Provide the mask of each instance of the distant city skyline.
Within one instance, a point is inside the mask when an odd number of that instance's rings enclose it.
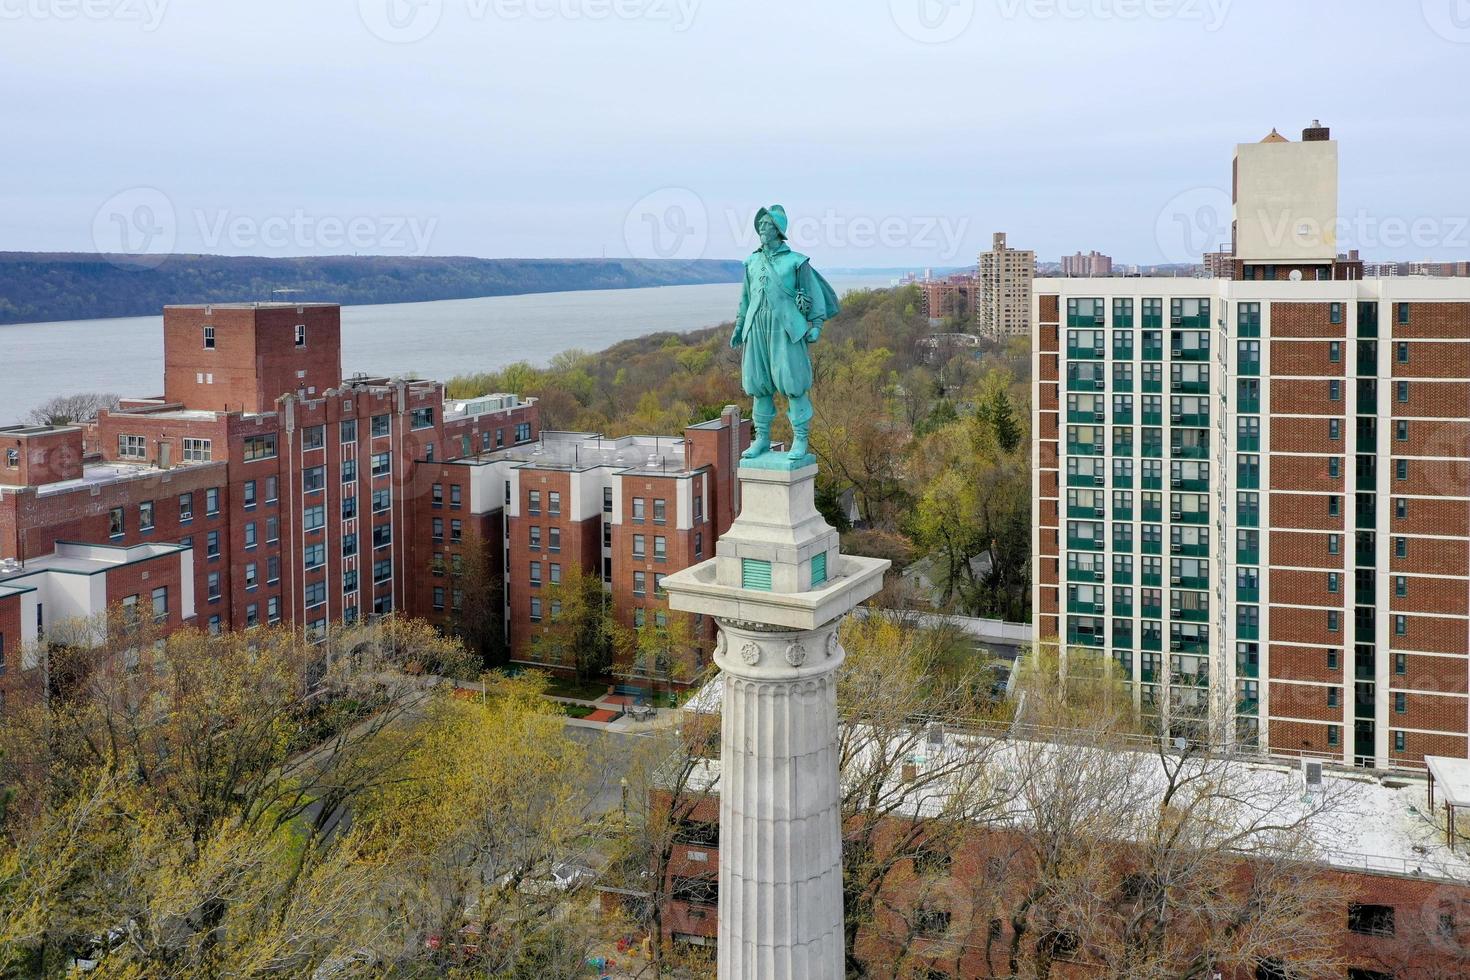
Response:
[[[1257,141],[1274,127],[1293,140],[1317,117],[1342,145],[1340,246],[1373,261],[1455,260],[1470,251],[1470,190],[1462,169],[1470,144],[1458,98],[1470,37],[1453,0],[1391,5],[1249,0],[896,0],[859,9],[830,0],[793,6],[758,0],[735,6],[687,0],[361,0],[315,6],[271,0],[235,7],[192,0],[31,0],[0,5],[0,77],[15,94],[0,116],[10,140],[0,164],[0,250],[201,252],[276,256],[356,253],[550,257],[738,257],[755,244],[749,221],[758,205],[783,202],[792,216],[794,245],[832,268],[971,266],[998,229],[1042,257],[1095,248],[1129,265],[1193,261],[1228,239],[1230,162],[1236,143]]]

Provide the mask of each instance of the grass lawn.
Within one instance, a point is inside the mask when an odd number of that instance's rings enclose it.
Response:
[[[584,718],[593,713],[596,709],[592,707],[584,705],[569,704],[561,703],[559,705],[565,715],[575,718]]]
[[[546,692],[549,696],[571,698],[583,700],[596,700],[604,696],[608,690],[608,684],[597,682],[579,682],[573,679],[552,677],[548,684]]]

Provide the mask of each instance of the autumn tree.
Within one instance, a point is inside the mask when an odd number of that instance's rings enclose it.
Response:
[[[543,589],[543,621],[534,641],[538,654],[545,662],[574,669],[579,681],[587,681],[602,675],[609,667],[616,637],[611,600],[604,590],[600,576],[575,563],[564,569],[560,583],[551,583]]]

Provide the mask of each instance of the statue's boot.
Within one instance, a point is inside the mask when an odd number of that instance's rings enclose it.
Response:
[[[809,436],[813,409],[809,396],[805,395],[789,399],[788,412],[793,432],[793,442],[787,457],[792,460],[799,460],[809,455]]]
[[[770,430],[776,414],[773,397],[755,397],[752,414],[754,433],[751,445],[741,453],[742,458],[754,458],[770,450]]]

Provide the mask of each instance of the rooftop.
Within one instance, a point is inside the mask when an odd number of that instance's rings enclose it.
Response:
[[[69,431],[76,431],[81,427],[70,425],[16,425],[0,427],[0,435],[18,437],[25,437]]]
[[[690,472],[686,469],[686,440],[681,436],[627,436],[611,438],[588,432],[543,431],[539,440],[482,453],[473,458],[487,461],[510,460],[528,468],[578,471],[606,467],[623,472],[659,475]]]
[[[162,543],[147,543],[125,546],[71,542],[57,542],[51,554],[28,560],[23,564],[9,563],[0,567],[0,583],[14,583],[31,576],[46,573],[60,573],[89,575],[131,563],[187,550],[186,546]]]
[[[249,309],[282,309],[303,307],[320,308],[324,307],[337,308],[342,304],[325,302],[259,301],[246,302],[204,303],[165,304],[164,309],[195,309],[199,310],[214,309],[232,310]]]
[[[75,490],[80,488],[98,486],[149,475],[163,474],[198,466],[225,465],[221,463],[195,463],[191,462],[177,463],[166,471],[148,462],[97,462],[84,464],[82,476],[73,479],[38,485],[33,488],[39,496]]]

